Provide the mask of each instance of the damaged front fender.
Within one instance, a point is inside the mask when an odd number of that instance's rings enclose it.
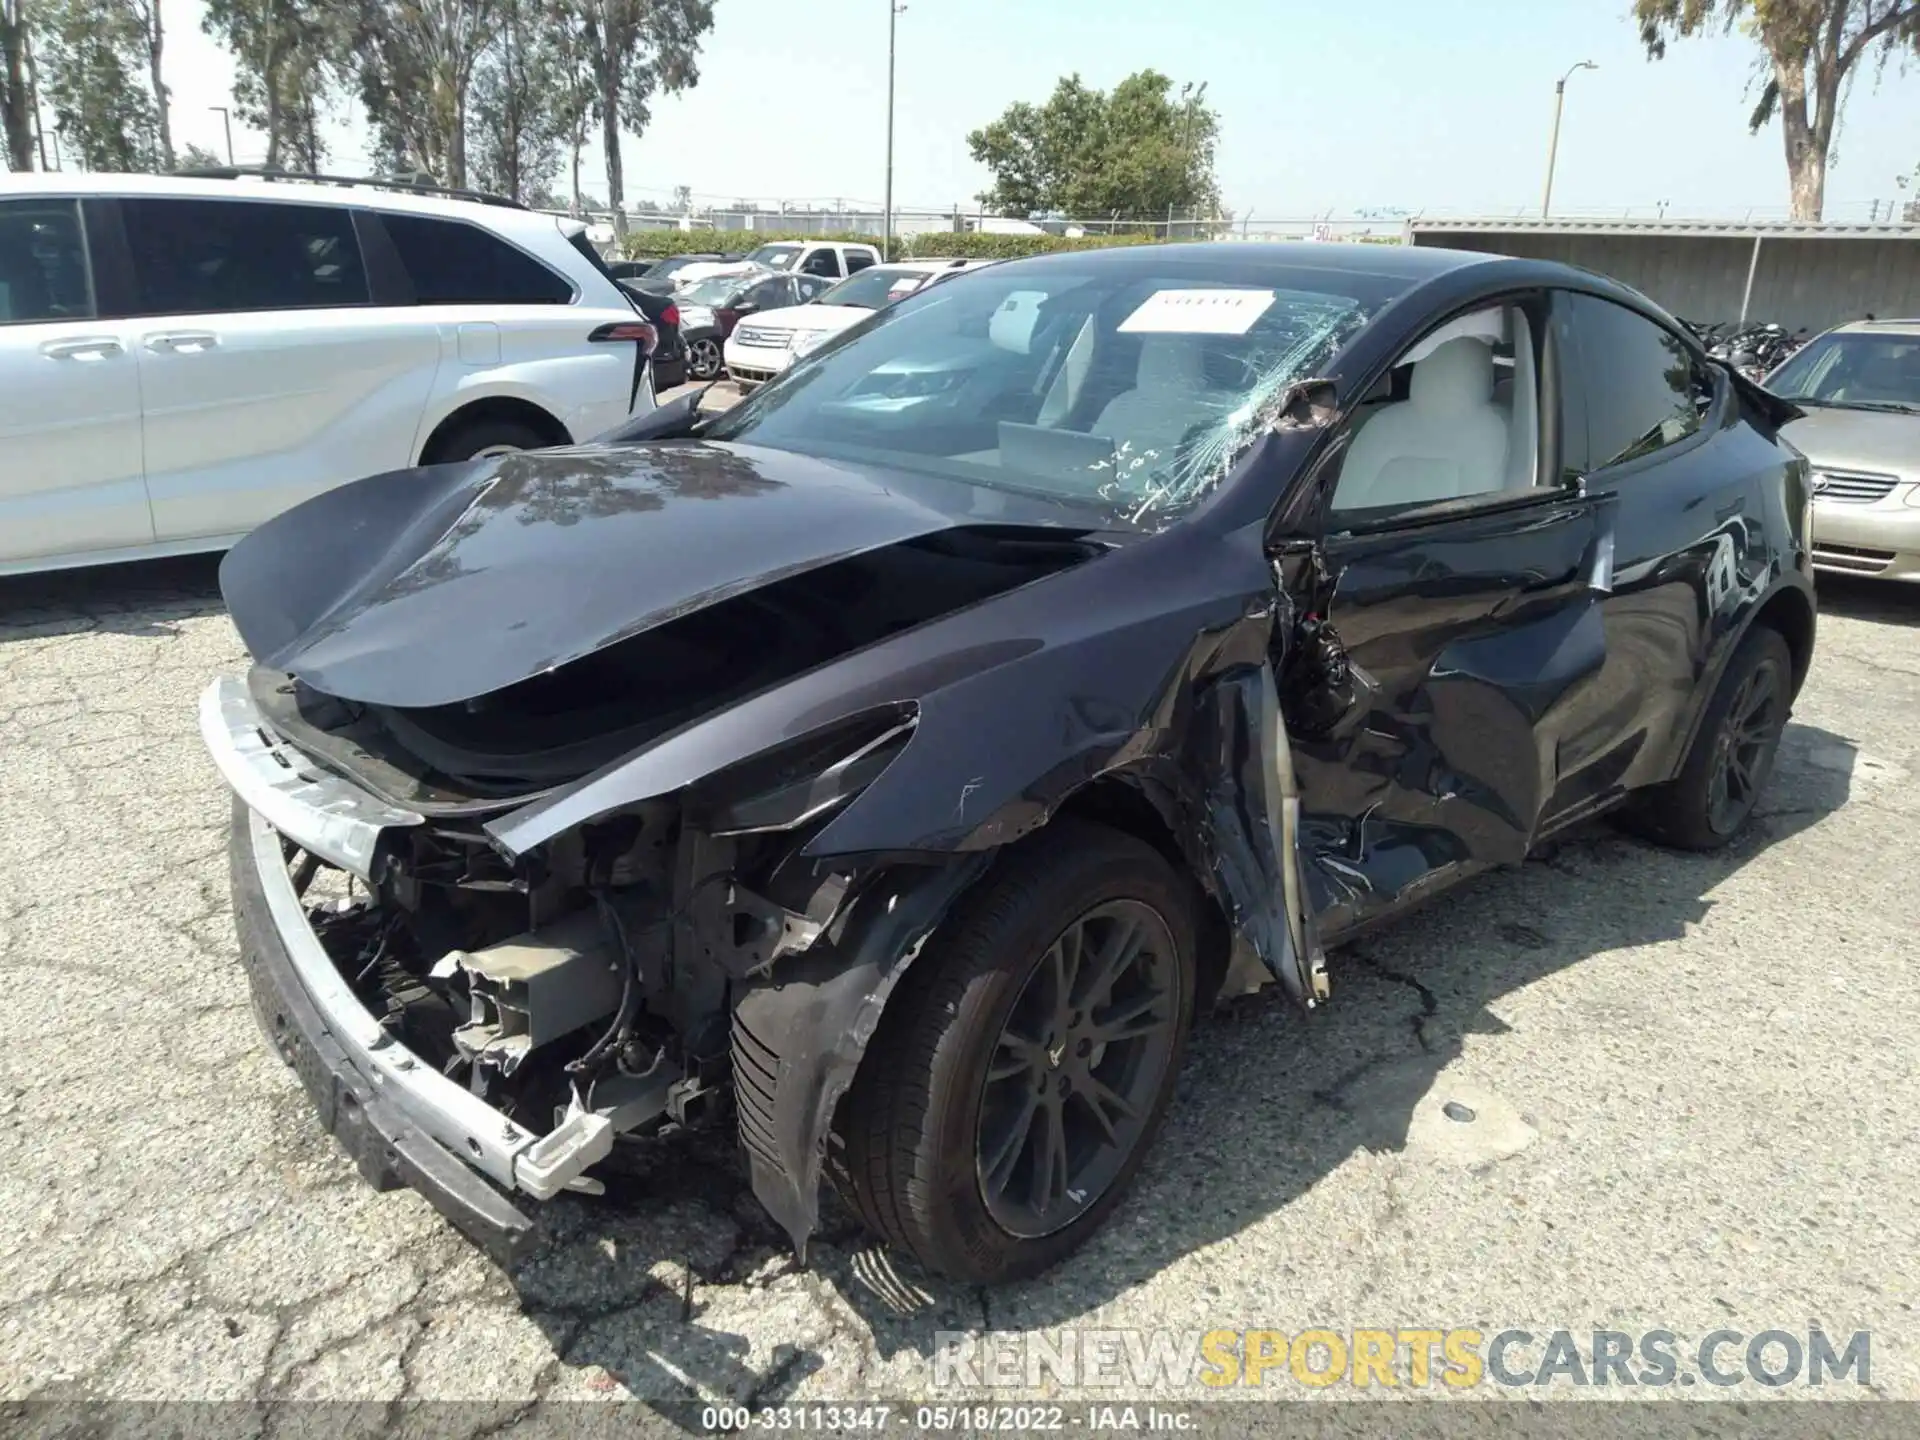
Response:
[[[893,990],[954,903],[986,871],[992,857],[979,852],[950,867],[902,866],[876,878],[810,951],[787,962],[775,977],[744,991],[733,1010],[733,1068],[740,1134],[756,1197],[790,1235],[802,1259],[818,1223],[819,1187],[835,1110],[851,1084]]]

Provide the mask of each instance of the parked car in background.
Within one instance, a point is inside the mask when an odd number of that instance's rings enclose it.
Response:
[[[687,370],[693,379],[715,379],[723,369],[723,346],[743,317],[802,304],[831,288],[829,280],[809,275],[774,274],[757,267],[743,274],[722,274],[692,284],[677,291],[681,314],[681,333],[687,349]]]
[[[729,257],[715,262],[687,267],[679,277],[682,284],[726,273],[741,273],[757,268],[836,281],[880,262],[878,249],[869,244],[830,242],[773,242],[761,246],[736,259]]]
[[[723,354],[728,373],[743,391],[767,381],[826,340],[876,311],[926,286],[993,262],[951,259],[932,259],[898,262],[866,268],[799,306],[755,315],[751,324],[737,326],[725,343]]]
[[[1785,437],[1809,458],[1814,472],[1814,563],[1828,571],[1920,583],[1920,320],[1853,322],[1818,336],[1766,378],[1766,387],[1801,408],[1806,414],[1785,429]]]
[[[260,179],[229,170],[215,178],[66,172],[0,175],[0,574],[222,548],[289,505],[371,473],[584,440],[654,406],[647,359],[657,334],[607,272],[580,224],[490,197],[385,184]]]
[[[672,256],[653,262],[645,274],[633,283],[656,294],[671,295],[683,274],[693,267],[738,265],[744,256],[705,252]]]
[[[972,1285],[1035,1275],[1084,1244],[1114,1210],[1170,1106],[1193,1019],[1217,999],[1273,986],[1306,1007],[1337,1001],[1327,950],[1606,811],[1677,848],[1723,848],[1754,814],[1815,646],[1806,460],[1777,434],[1796,409],[1717,363],[1645,297],[1573,266],[1406,246],[1236,243],[1131,247],[1021,259],[902,300],[733,408],[703,416],[691,394],[592,446],[377,477],[279,516],[226,558],[220,587],[252,662],[204,693],[200,729],[234,799],[231,902],[257,1019],[371,1182],[412,1185],[499,1256],[537,1233],[519,1206],[585,1190],[623,1132],[731,1125],[754,1192],[804,1255],[831,1182],[865,1224],[926,1269]],[[1288,1088],[1262,1092],[1263,1136],[1319,1124],[1310,1095],[1339,1076],[1297,1056]],[[1594,1023],[1582,1043],[1619,1048],[1644,1032]],[[1702,1004],[1683,989],[1628,996],[1633,1006]]]
[[[643,278],[659,261],[650,259],[610,259],[606,261],[607,270],[614,278],[623,282],[632,281]]]

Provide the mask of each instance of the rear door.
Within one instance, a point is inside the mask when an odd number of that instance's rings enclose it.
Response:
[[[132,309],[144,404],[144,443],[155,534],[160,541],[237,535],[325,488],[410,463],[413,438],[438,363],[439,341],[406,308],[375,304],[352,209],[260,199],[138,198],[120,202],[133,286]]]
[[[151,543],[153,529],[143,477],[139,375],[126,320],[100,321],[86,229],[77,200],[33,197],[0,200],[0,566],[62,555],[114,550]]]
[[[1679,335],[1637,311],[1598,296],[1561,291],[1552,298],[1567,382],[1560,386],[1564,473],[1616,501],[1614,584],[1604,606],[1609,658],[1600,683],[1561,719],[1557,745],[1561,787],[1551,807],[1555,815],[1576,815],[1628,788],[1665,779],[1687,737],[1716,633],[1773,580],[1765,497],[1780,494],[1780,456],[1738,424],[1738,405],[1727,378],[1697,359]]]
[[[508,395],[529,401],[555,417],[575,439],[597,435],[626,419],[638,403],[645,372],[631,344],[593,344],[587,339],[599,325],[632,317],[632,306],[612,295],[605,309],[577,304],[575,282],[504,236],[462,219],[385,211],[378,218],[416,292],[420,320],[439,330],[444,361],[440,383],[418,436],[422,444],[442,418],[483,395]]]
[[[1305,617],[1281,684],[1301,803],[1300,838],[1311,904],[1327,937],[1393,913],[1456,876],[1525,857],[1557,786],[1555,727],[1600,675],[1607,655],[1601,605],[1611,582],[1611,503],[1559,480],[1553,426],[1540,423],[1539,376],[1555,362],[1543,301],[1532,297],[1448,322],[1454,361],[1461,346],[1486,345],[1494,359],[1447,378],[1454,413],[1435,417],[1432,389],[1423,392],[1416,359],[1401,364],[1377,404],[1357,408],[1343,461],[1369,505],[1341,508],[1342,473],[1318,543],[1294,549],[1282,566]],[[1374,445],[1358,447],[1358,434],[1385,421]],[[1395,454],[1381,456],[1380,436],[1395,437]],[[1488,443],[1463,446],[1459,438],[1476,432]],[[1452,467],[1436,483],[1433,465]],[[1432,354],[1424,341],[1409,356]]]

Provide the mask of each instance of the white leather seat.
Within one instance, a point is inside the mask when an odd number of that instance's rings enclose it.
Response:
[[[1359,431],[1348,450],[1335,496],[1335,508],[1346,510],[1421,503],[1496,491],[1506,483],[1510,419],[1493,401],[1494,371],[1491,348],[1480,338],[1460,337],[1447,342],[1413,365],[1408,402],[1383,407]]]
[[[1206,418],[1205,397],[1212,387],[1208,386],[1198,337],[1182,335],[1150,335],[1142,338],[1134,388],[1119,394],[1105,406],[1091,427],[1091,433],[1112,439],[1119,453],[1122,480],[1135,468],[1153,469],[1168,463],[1188,430]]]

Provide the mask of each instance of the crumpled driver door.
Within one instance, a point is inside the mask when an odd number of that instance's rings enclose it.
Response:
[[[1326,938],[1397,910],[1459,873],[1525,858],[1557,780],[1556,716],[1600,674],[1607,652],[1601,605],[1612,585],[1613,498],[1560,489],[1331,536],[1282,555],[1280,572],[1301,617],[1284,661],[1280,690],[1301,795],[1300,843],[1312,909]]]

